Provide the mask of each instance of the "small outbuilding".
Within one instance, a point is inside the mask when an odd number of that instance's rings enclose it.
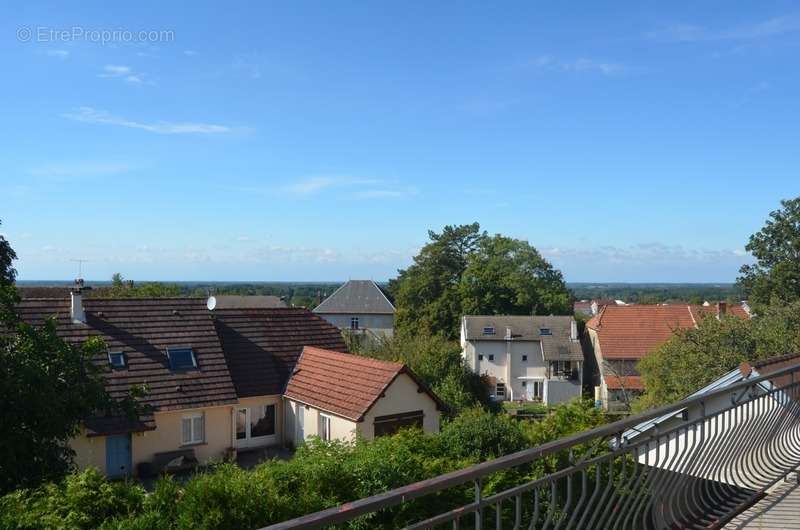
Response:
[[[439,432],[440,414],[445,408],[439,398],[405,365],[308,346],[303,350],[284,391],[285,443],[297,446],[310,436],[318,436],[324,440],[351,440],[357,435],[367,439],[392,434],[405,427],[416,426],[428,433]]]

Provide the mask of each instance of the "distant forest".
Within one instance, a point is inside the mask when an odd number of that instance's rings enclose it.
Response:
[[[671,302],[701,303],[705,301],[724,301],[737,302],[743,299],[742,292],[736,284],[726,283],[702,284],[690,283],[568,283],[568,287],[573,294],[576,300],[607,299],[621,300],[627,303],[648,304]]]
[[[698,303],[723,300],[734,302],[742,299],[741,291],[735,284],[727,283],[568,283],[567,285],[576,300],[607,299],[619,299],[628,303],[649,304],[672,302]],[[344,282],[171,282],[158,284],[169,290],[168,295],[203,297],[213,294],[256,295],[272,295],[283,297],[292,306],[313,308],[338,288]],[[27,289],[48,286],[68,286],[70,282],[52,282],[42,281],[30,282],[20,281],[17,286]],[[110,287],[111,281],[86,282],[95,288],[94,296],[103,296],[105,290]],[[389,298],[393,299],[387,288],[387,283],[377,282]],[[134,282],[137,287],[153,285],[157,282]],[[35,297],[42,294],[30,294]]]

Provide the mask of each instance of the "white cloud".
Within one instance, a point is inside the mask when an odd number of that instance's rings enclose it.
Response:
[[[653,40],[673,42],[688,42],[733,40],[746,41],[773,37],[800,31],[800,14],[791,14],[753,23],[720,29],[712,29],[697,25],[682,23],[667,24],[656,30],[646,33],[646,37]]]
[[[139,122],[113,115],[105,111],[87,107],[80,107],[73,112],[63,114],[62,117],[76,121],[88,123],[113,125],[130,128],[139,129],[158,134],[215,134],[232,132],[232,128],[227,126],[197,122],[175,122],[161,121],[150,123]]]
[[[68,50],[60,49],[51,49],[53,50],[48,50],[44,52],[47,55],[52,57],[65,58],[69,56],[69,52]]]
[[[281,189],[281,191],[295,195],[302,196],[306,196],[315,194],[327,189],[336,188],[350,188],[358,186],[366,186],[378,184],[382,181],[374,179],[368,179],[343,176],[314,176],[299,180],[295,182],[284,185]]]
[[[131,67],[122,65],[106,65],[103,70],[103,73],[98,74],[98,77],[107,78],[120,79],[133,84],[141,84],[147,80],[147,84],[154,84],[153,82],[148,80],[148,76],[146,74],[139,72],[134,72]]]
[[[530,61],[529,65],[539,69],[561,70],[565,72],[588,73],[595,72],[606,76],[610,76],[618,74],[626,70],[622,64],[585,58],[580,58],[572,60],[567,60],[559,59],[549,55],[542,55]]]
[[[252,237],[248,236],[238,236],[237,239],[237,241],[244,242],[250,242],[255,240]]]
[[[184,50],[183,53],[184,55],[189,56],[195,56],[199,53],[193,50]]]

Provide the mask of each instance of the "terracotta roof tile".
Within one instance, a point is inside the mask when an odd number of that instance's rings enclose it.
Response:
[[[632,305],[626,306],[610,305],[604,306],[600,312],[587,322],[587,327],[597,332],[603,359],[640,359],[668,340],[676,330],[694,328],[705,314],[716,314],[716,306],[675,305]],[[728,307],[728,314],[739,317],[746,317],[750,316],[739,303]]]
[[[604,378],[608,389],[615,390],[619,389],[630,390],[643,390],[644,388],[643,383],[640,376],[621,376],[623,377],[606,375]]]
[[[440,408],[444,408],[438,398],[403,364],[385,361],[313,347],[305,347],[286,388],[285,395],[290,398],[355,421],[360,421],[367,412],[399,374],[406,373],[416,382],[421,390],[427,392]]]

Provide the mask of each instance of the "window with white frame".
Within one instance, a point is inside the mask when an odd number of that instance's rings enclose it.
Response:
[[[495,355],[491,354],[487,356],[489,361],[494,361],[494,356]]]
[[[321,440],[325,441],[329,441],[331,438],[331,417],[325,414],[321,413],[319,415],[319,431],[318,433]]]
[[[114,351],[116,352],[108,351],[108,357],[110,365],[115,369],[122,369],[126,367],[126,361],[124,353],[120,351]]]
[[[350,328],[353,330],[358,330],[359,328],[359,317],[351,317]]]
[[[196,413],[182,416],[181,424],[182,426],[182,444],[185,445],[203,443],[205,438],[204,433],[204,413]]]
[[[533,398],[541,400],[543,396],[543,392],[544,382],[540,380],[535,380],[530,383],[532,384],[531,395]]]
[[[505,383],[501,382],[497,382],[495,386],[495,394],[496,398],[504,398],[506,393]]]

